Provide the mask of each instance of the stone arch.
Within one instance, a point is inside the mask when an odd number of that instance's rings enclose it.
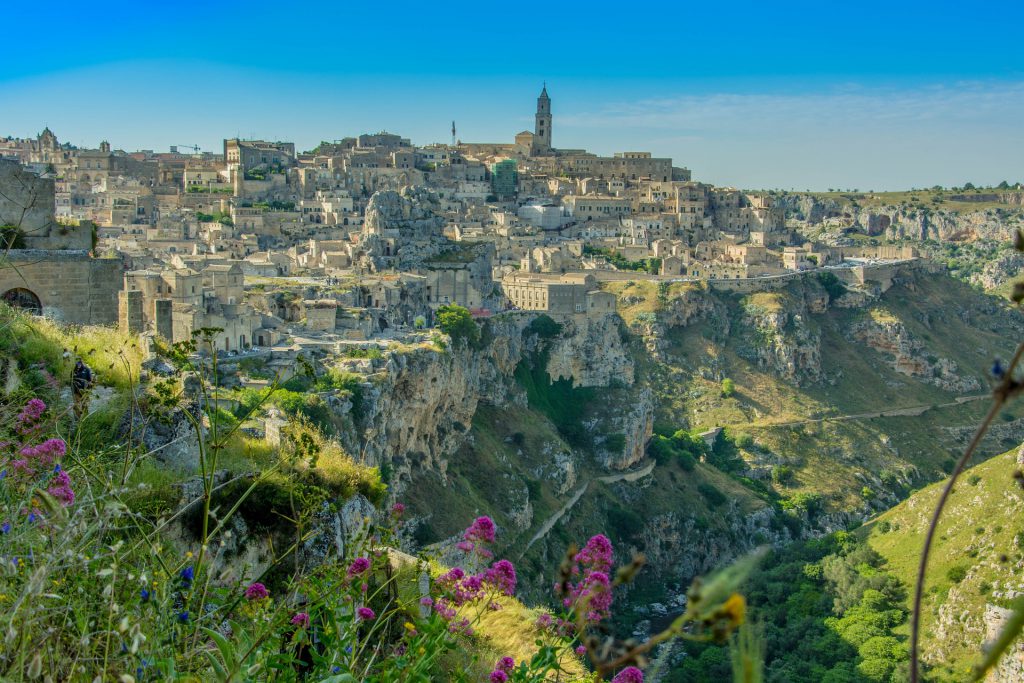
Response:
[[[37,315],[42,315],[42,305],[38,296],[33,292],[24,288],[12,288],[4,293],[2,297],[3,301],[10,306],[28,311]]]

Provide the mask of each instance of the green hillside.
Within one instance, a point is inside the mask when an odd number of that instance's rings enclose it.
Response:
[[[1017,451],[1013,450],[982,463],[965,472],[947,505],[931,556],[923,613],[923,650],[925,661],[934,666],[936,680],[962,681],[987,637],[983,620],[987,604],[1006,608],[1013,593],[1024,590],[1024,518],[1024,493],[1012,476],[1017,468]],[[909,587],[913,585],[919,556],[929,518],[940,492],[940,483],[918,492],[865,527],[869,544],[886,559],[886,568]],[[908,589],[908,604],[913,592]]]

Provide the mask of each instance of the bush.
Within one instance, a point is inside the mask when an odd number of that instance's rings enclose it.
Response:
[[[697,487],[698,491],[711,507],[717,507],[723,504],[728,500],[727,496],[714,486],[708,483],[700,483]]]
[[[793,471],[791,467],[784,465],[777,465],[772,468],[771,475],[773,483],[777,485],[785,485],[793,480]]]
[[[464,339],[471,345],[475,345],[480,336],[480,330],[467,309],[458,305],[446,305],[438,308],[436,314],[437,326],[454,341]]]
[[[946,577],[953,583],[957,584],[961,582],[966,578],[967,572],[967,568],[961,565],[956,565],[947,569]]]
[[[532,320],[525,330],[529,333],[534,334],[543,339],[548,339],[556,337],[561,333],[563,326],[546,314],[541,314]]]
[[[721,387],[721,397],[726,398],[733,396],[735,392],[735,382],[731,379],[727,378],[722,380]]]

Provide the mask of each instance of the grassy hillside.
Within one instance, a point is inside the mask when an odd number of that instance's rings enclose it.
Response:
[[[1019,335],[1021,316],[1004,303],[945,276],[923,275],[887,291],[878,301],[861,308],[831,308],[823,313],[811,313],[802,301],[821,294],[810,284],[795,284],[783,292],[745,296],[714,294],[724,305],[688,326],[668,328],[660,342],[664,348],[658,360],[640,353],[643,379],[657,394],[656,430],[668,433],[681,427],[698,432],[720,426],[752,437],[752,447],[741,449],[753,475],[762,478],[784,497],[810,492],[826,495],[828,509],[847,510],[895,503],[915,487],[946,476],[963,443],[946,437],[947,429],[974,425],[984,412],[984,401],[957,402],[962,397],[986,394],[989,385],[986,373],[995,357],[1008,358]],[[957,391],[938,387],[929,374],[914,376],[897,371],[891,355],[868,347],[850,332],[862,321],[882,325],[898,322],[921,347],[917,354],[923,363],[952,360],[961,379],[975,378],[978,389]],[[756,351],[778,341],[798,348],[806,336],[818,336],[818,360],[797,357],[798,364],[820,364],[817,377],[784,377],[783,368],[756,361]],[[1014,407],[1000,417],[1001,428],[983,445],[983,457],[1005,451],[1019,440],[1021,407]],[[763,317],[786,312],[788,321],[777,331],[752,327],[750,312]],[[734,392],[728,396],[721,390],[724,377],[733,380]],[[649,305],[658,316],[658,303],[631,301],[631,307]],[[780,482],[770,476],[781,467],[788,473]]]
[[[1024,493],[1013,477],[1017,454],[1015,449],[977,465],[966,472],[951,497],[940,525],[931,557],[923,615],[923,650],[926,660],[936,667],[936,677],[941,680],[963,681],[986,636],[983,620],[986,605],[1007,606],[1010,596],[1024,589],[1024,521],[1021,517]],[[870,545],[887,560],[886,568],[910,588],[913,584],[927,522],[940,493],[940,484],[934,484],[916,493],[910,498],[865,526],[864,532]],[[912,593],[908,588],[908,605]]]

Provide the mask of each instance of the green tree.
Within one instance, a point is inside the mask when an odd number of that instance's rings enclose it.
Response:
[[[727,398],[733,396],[735,392],[735,384],[733,380],[729,378],[722,379],[721,388],[721,396]]]
[[[438,307],[436,314],[437,326],[454,341],[465,339],[471,345],[476,343],[480,337],[480,329],[465,307],[454,304]]]

